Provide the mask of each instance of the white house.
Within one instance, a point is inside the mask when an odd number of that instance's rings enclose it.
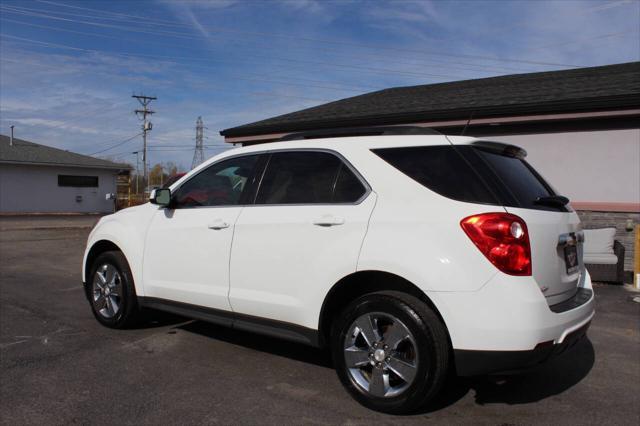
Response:
[[[0,134],[0,213],[105,213],[114,211],[114,200],[107,200],[107,194],[117,193],[117,177],[119,173],[129,173],[129,166],[42,145],[6,136]]]

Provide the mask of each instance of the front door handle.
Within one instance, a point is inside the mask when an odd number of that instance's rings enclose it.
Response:
[[[231,225],[230,224],[220,219],[216,219],[208,225],[209,230],[210,229],[219,230],[227,228]]]
[[[321,226],[326,227],[335,226],[344,224],[344,218],[339,217],[331,215],[324,215],[312,221],[314,222],[312,223],[317,226]]]

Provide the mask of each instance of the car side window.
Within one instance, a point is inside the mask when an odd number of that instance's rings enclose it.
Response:
[[[241,204],[243,192],[247,189],[259,156],[253,155],[228,159],[212,165],[191,178],[178,188],[172,195],[173,204],[174,208],[186,208],[206,206],[228,206]]]
[[[357,201],[366,190],[361,182],[338,156],[326,152],[308,151],[277,152],[272,154],[263,177],[256,200],[256,204],[326,204],[352,202]]]

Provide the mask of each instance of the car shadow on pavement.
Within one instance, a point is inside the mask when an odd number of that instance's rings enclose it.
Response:
[[[452,374],[439,396],[416,414],[427,414],[447,408],[466,396],[472,389],[475,393],[475,403],[479,405],[492,404],[507,404],[512,405],[532,403],[561,393],[576,385],[588,375],[595,363],[595,352],[592,344],[587,337],[564,353],[536,368],[520,374],[497,376],[457,377]],[[198,321],[177,325],[179,329],[255,350],[327,368],[333,368],[329,352],[300,344]]]
[[[180,329],[230,343],[236,345],[271,354],[328,368],[332,368],[329,352],[302,344],[253,333],[241,330],[218,326],[200,321],[195,321],[186,324],[180,325]]]
[[[184,323],[193,321],[192,319],[174,314],[166,312],[149,309],[143,309],[141,312],[141,319],[135,323],[131,328],[138,329],[148,329],[171,326],[178,326]]]
[[[453,404],[464,397],[472,389],[475,393],[475,403],[479,405],[492,404],[505,404],[512,405],[532,403],[561,393],[576,385],[588,375],[595,362],[595,351],[591,342],[587,337],[563,354],[536,368],[520,374],[497,376],[481,376],[468,378],[456,377],[451,377],[440,396],[420,412],[428,413],[440,410]]]

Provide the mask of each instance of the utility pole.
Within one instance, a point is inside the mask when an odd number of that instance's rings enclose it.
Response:
[[[193,169],[204,161],[204,150],[203,146],[204,134],[204,127],[203,122],[201,117],[198,117],[196,124],[196,144],[191,169]]]
[[[136,151],[132,153],[136,155],[136,191],[135,189],[136,195],[136,199],[139,195],[139,187],[138,183],[139,179],[139,155],[140,151]]]
[[[143,124],[142,123],[143,137],[143,173],[145,186],[144,187],[144,196],[147,197],[149,185],[148,176],[148,168],[147,145],[147,132],[152,130],[152,123],[146,117],[155,113],[147,107],[152,101],[158,99],[155,97],[140,95],[132,95],[132,97],[137,99],[142,107],[142,109],[136,109],[135,111],[136,115],[142,116]]]

